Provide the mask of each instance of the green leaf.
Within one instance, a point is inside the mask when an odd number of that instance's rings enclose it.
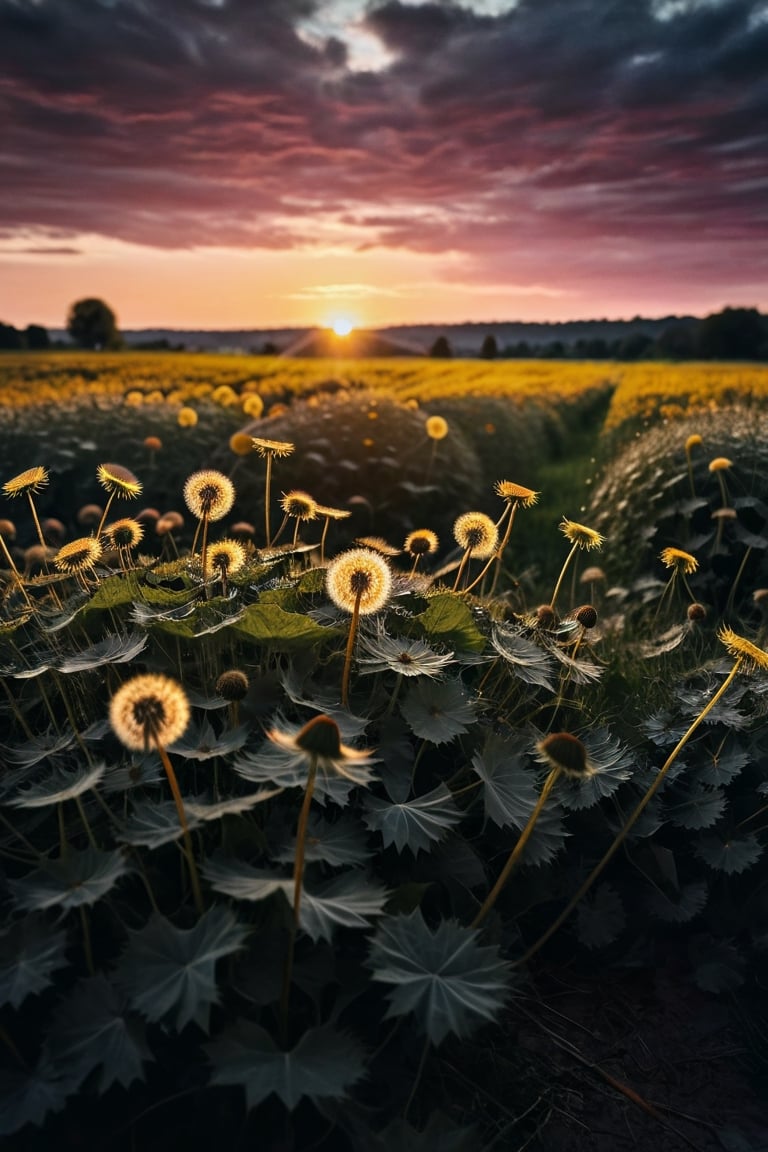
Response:
[[[520,829],[524,827],[536,803],[535,773],[525,766],[527,760],[521,753],[518,746],[493,732],[486,740],[482,750],[472,758],[471,767],[482,782],[485,816],[499,827],[512,825]]]
[[[300,925],[314,940],[325,939],[330,941],[336,927],[364,928],[368,926],[367,918],[382,913],[388,892],[382,887],[368,882],[356,872],[348,872],[310,890],[303,886],[300,907]],[[289,906],[293,908],[294,886],[293,879],[279,876],[272,872],[255,868],[244,862],[218,859],[205,862],[204,874],[215,890],[233,898],[257,902],[268,898],[278,892],[282,893]]]
[[[388,1018],[413,1012],[432,1043],[439,1044],[450,1032],[463,1037],[485,1019],[493,1019],[504,1003],[508,979],[507,966],[500,960],[496,946],[483,946],[478,943],[479,933],[454,921],[441,921],[433,933],[417,908],[411,915],[388,919],[379,926],[372,943],[369,962],[373,968],[373,979],[390,984]]]
[[[120,997],[102,974],[79,982],[65,1000],[57,1006],[46,1044],[46,1052],[53,1066],[61,1069],[68,1090],[75,1091],[94,1069],[101,1068],[98,1084],[99,1093],[103,1094],[115,1082],[127,1088],[136,1080],[144,1080],[143,1063],[153,1058],[144,1038],[144,1027],[140,1021],[126,1018]]]
[[[93,904],[106,894],[129,869],[128,863],[121,851],[103,852],[89,847],[82,851],[69,850],[67,856],[47,863],[34,872],[20,879],[9,879],[8,884],[17,906],[29,911],[40,910],[55,906],[67,909]]]
[[[327,1025],[307,1030],[292,1050],[286,1051],[278,1047],[265,1029],[250,1021],[239,1020],[206,1048],[214,1068],[211,1083],[215,1085],[240,1085],[245,1089],[247,1109],[251,1110],[274,1093],[292,1111],[305,1096],[313,1101],[344,1097],[349,1089],[365,1072],[364,1052],[355,1040]]]
[[[179,1032],[191,1020],[207,1031],[210,1007],[219,1001],[215,973],[216,961],[242,947],[248,931],[227,907],[215,905],[206,912],[190,930],[178,929],[165,917],[154,913],[143,929],[130,933],[130,941],[120,960],[117,977],[133,1008],[155,1023],[168,1017]]]
[[[267,645],[276,651],[290,651],[302,648],[311,648],[343,634],[341,629],[323,626],[306,614],[286,611],[277,604],[260,601],[247,607],[234,626],[234,630],[263,645]]]
[[[29,995],[37,995],[52,983],[51,974],[69,963],[65,955],[66,941],[66,932],[49,927],[42,918],[28,916],[9,927],[0,937],[0,1006],[9,1003],[17,1009]]]
[[[428,849],[433,842],[442,838],[461,818],[461,813],[456,806],[451,791],[442,783],[430,792],[403,803],[393,803],[378,797],[366,795],[364,802],[366,813],[364,820],[369,829],[380,832],[385,848],[393,844],[399,854],[407,846],[416,856],[421,849]]]
[[[433,641],[438,641],[455,650],[480,652],[484,649],[486,641],[481,631],[477,628],[470,608],[462,597],[449,592],[430,595],[427,609],[413,618],[413,623],[418,625]]]
[[[707,899],[707,884],[703,881],[698,881],[682,886],[675,894],[668,894],[657,888],[652,889],[645,898],[651,912],[661,920],[672,923],[685,923],[696,917],[705,906]]]
[[[703,838],[696,849],[697,854],[712,868],[730,875],[741,873],[753,865],[762,854],[763,848],[754,835],[750,834],[740,837],[731,837],[725,841],[714,835]]]
[[[577,928],[580,941],[588,948],[593,949],[601,948],[613,942],[622,932],[626,922],[623,906],[620,896],[611,885],[604,883],[599,885],[592,895],[580,903],[577,913]]]
[[[47,1064],[40,1063],[34,1070],[21,1072],[0,1068],[0,1136],[12,1135],[29,1123],[37,1127],[42,1124],[49,1112],[59,1112],[66,1102],[67,1092],[56,1071]]]
[[[416,736],[436,744],[442,744],[467,731],[467,725],[475,722],[474,708],[462,683],[456,679],[439,682],[422,678],[411,684],[405,700],[401,706],[401,713]]]
[[[86,613],[92,609],[111,610],[138,599],[142,599],[142,583],[138,573],[132,572],[125,574],[118,574],[108,577],[100,582],[98,590],[83,607],[82,611]]]

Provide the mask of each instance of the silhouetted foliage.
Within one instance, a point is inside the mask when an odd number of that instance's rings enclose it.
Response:
[[[709,315],[700,322],[697,333],[697,354],[704,359],[727,360],[738,359],[755,360],[765,358],[768,353],[768,320],[755,309],[729,307],[716,314]]]
[[[451,358],[453,354],[452,348],[446,336],[442,335],[436,338],[429,351],[429,355],[434,358]]]
[[[480,354],[483,359],[494,359],[498,357],[498,347],[496,339],[493,334],[487,334],[483,341]]]
[[[113,349],[121,346],[122,341],[117,326],[115,314],[103,300],[96,298],[85,298],[74,303],[70,308],[67,320],[67,330],[72,340],[82,348],[93,349]]]
[[[24,342],[22,333],[12,325],[0,323],[0,350],[17,350],[24,348]]]
[[[37,324],[29,324],[24,331],[23,336],[24,343],[27,349],[32,350],[46,350],[50,348],[51,344],[50,338],[46,328]]]

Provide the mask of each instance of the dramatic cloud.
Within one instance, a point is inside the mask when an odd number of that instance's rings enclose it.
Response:
[[[365,4],[360,0],[26,0],[0,0],[1,241],[24,235],[26,251],[71,251],[70,241],[86,233],[160,249],[335,250],[460,254],[465,284],[534,285],[549,293],[580,291],[585,283],[624,287],[633,277],[645,295],[654,277],[682,285],[710,276],[731,296],[759,283],[755,268],[768,262],[768,8],[764,0],[543,0]]]

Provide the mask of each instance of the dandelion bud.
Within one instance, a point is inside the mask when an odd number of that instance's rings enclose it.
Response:
[[[588,629],[594,628],[597,622],[597,611],[591,604],[585,604],[576,609],[573,614],[583,628]]]
[[[697,601],[689,605],[687,609],[687,618],[690,622],[695,623],[701,622],[706,618],[707,610],[705,606]]]
[[[249,686],[249,681],[247,675],[239,669],[230,669],[220,675],[216,682],[215,689],[217,695],[230,702],[239,701],[246,697]]]
[[[590,774],[592,770],[584,744],[576,737],[568,733],[563,732],[550,734],[538,742],[536,746],[540,759],[552,768],[557,768],[566,775],[575,778],[582,778]]]

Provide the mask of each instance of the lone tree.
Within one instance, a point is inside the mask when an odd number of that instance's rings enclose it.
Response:
[[[453,354],[449,341],[445,335],[440,335],[434,341],[429,351],[429,355],[434,358],[451,358]]]
[[[481,347],[480,356],[485,359],[494,359],[498,357],[498,345],[494,334],[487,334],[484,339]]]
[[[70,308],[67,320],[67,330],[73,341],[81,347],[91,349],[113,349],[121,346],[121,338],[117,326],[115,314],[103,300],[96,298],[85,298],[74,303]]]

